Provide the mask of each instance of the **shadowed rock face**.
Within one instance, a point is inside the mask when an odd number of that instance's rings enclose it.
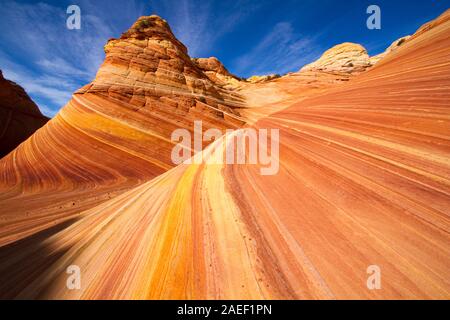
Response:
[[[24,141],[38,129],[44,125],[49,119],[42,114],[37,106],[26,93],[24,89],[15,83],[4,78],[0,69],[0,154],[0,158],[2,158]]]
[[[105,46],[106,57],[94,80],[74,93],[73,97],[49,123],[0,162],[0,215],[9,216],[0,230],[0,243],[8,242],[73,218],[79,213],[159,175],[172,168],[171,152],[177,142],[170,141],[172,132],[177,129],[186,129],[192,133],[194,120],[201,120],[205,131],[210,128],[225,129],[234,129],[288,106],[290,99],[302,98],[331,86],[334,82],[323,82],[319,79],[331,77],[314,73],[314,79],[306,77],[307,81],[293,81],[293,77],[287,77],[277,84],[266,83],[259,85],[253,85],[230,75],[219,61],[213,58],[203,59],[192,59],[188,56],[186,47],[176,39],[167,23],[158,16],[140,17],[119,39],[111,39]]]
[[[248,82],[255,83],[266,82],[275,79],[280,78],[280,75],[276,74],[272,74],[270,75],[258,76],[256,75],[252,76],[247,79]]]
[[[194,62],[202,71],[207,72],[213,72],[224,76],[231,77],[238,79],[237,77],[231,74],[219,60],[215,57],[212,57],[208,58],[198,58],[192,59]]]
[[[434,26],[413,36],[395,51],[389,53],[373,68],[356,76],[342,69],[330,71],[306,70],[260,84],[241,83],[232,90],[216,84],[187,56],[184,47],[174,40],[165,22],[158,17],[142,18],[122,38],[108,42],[106,60],[93,83],[79,91],[59,115],[0,163],[0,180],[4,189],[0,194],[0,297],[80,299],[108,298],[117,299],[273,299],[449,298],[450,230],[448,211],[450,204],[450,93],[450,24],[447,11]],[[193,121],[192,111],[178,110],[185,102],[210,97],[235,111],[253,127],[280,129],[280,172],[273,176],[261,176],[259,165],[184,165],[156,170],[157,164],[165,164],[164,131],[171,119]],[[82,272],[82,290],[67,290],[65,269],[72,264],[78,265]],[[383,290],[367,290],[367,268],[370,264],[380,266]],[[226,126],[232,126],[224,116],[213,117],[206,111],[195,115]],[[222,151],[209,145],[209,157],[223,157]],[[147,54],[159,60],[155,69],[148,69]],[[179,81],[186,73],[198,81]],[[159,157],[142,147],[158,148]],[[134,100],[146,101],[139,109]]]
[[[219,104],[227,104],[231,107],[242,104],[239,98],[215,85],[189,57],[185,46],[175,38],[166,22],[157,16],[140,17],[133,26],[118,39],[111,39],[105,47],[106,58],[104,63],[98,72],[96,78],[90,86],[79,91],[77,93],[94,92],[106,92],[110,95],[141,107],[151,103],[153,99],[163,96],[174,100],[184,107],[190,108],[195,106],[196,101],[205,100],[207,104],[214,108]]]

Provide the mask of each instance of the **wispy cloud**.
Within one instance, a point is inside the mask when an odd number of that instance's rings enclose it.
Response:
[[[37,103],[37,100],[50,102],[55,105],[62,106],[70,99],[71,95],[70,90],[78,84],[69,78],[63,78],[46,74],[38,74],[32,71],[27,68],[13,62],[5,54],[0,51],[0,66],[6,79],[14,81],[24,87],[28,94],[32,96]],[[39,106],[44,114],[51,116],[55,113],[54,109],[47,106],[47,110],[42,110],[41,105]]]
[[[263,5],[261,0],[257,2],[249,0],[226,1],[216,2],[200,0],[166,0],[166,1],[151,2],[151,8],[153,12],[168,20],[174,33],[187,47],[191,56],[196,57],[208,56],[216,41],[226,34],[236,29],[246,18],[257,10]]]
[[[302,36],[300,33],[295,32],[290,22],[278,22],[269,33],[265,35],[255,47],[248,53],[236,59],[233,67],[238,73],[244,75],[257,74],[261,75],[275,73],[284,73],[297,70],[303,65],[309,62],[319,55],[318,47],[312,38]]]
[[[83,0],[77,2],[81,9],[81,30],[70,30],[66,28],[66,9],[69,4],[62,3],[56,6],[43,3],[29,4],[8,0],[2,2],[2,18],[0,22],[0,67],[4,72],[5,77],[19,83],[32,97],[36,101],[40,101],[46,105],[44,112],[52,117],[70,98],[73,91],[91,81],[104,58],[103,46],[109,38],[120,35],[120,28],[124,25],[129,26],[140,15],[144,13],[143,6],[138,5],[133,6],[134,1],[116,2],[113,6],[106,1],[100,0],[95,2]]]
[[[138,16],[155,13],[167,19],[175,34],[188,48],[191,56],[197,57],[208,56],[218,52],[213,50],[221,38],[229,34],[238,33],[241,26],[266,5],[267,1],[238,0],[233,2],[193,0],[139,1],[77,0],[76,4],[81,7],[82,21],[81,30],[67,30],[66,25],[66,8],[71,3],[64,1],[57,5],[42,3],[29,4],[12,0],[7,0],[2,3],[2,18],[0,22],[0,66],[5,76],[23,86],[33,99],[41,105],[47,115],[52,116],[68,101],[75,90],[92,80],[104,58],[103,46],[110,37],[117,37],[133,23]],[[274,26],[273,30],[257,45],[248,53],[236,60],[233,68],[239,75],[249,73],[285,72],[300,67],[303,60],[309,60],[311,41],[295,33],[289,23],[283,22]]]

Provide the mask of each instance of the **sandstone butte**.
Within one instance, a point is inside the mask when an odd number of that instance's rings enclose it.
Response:
[[[1,158],[5,156],[17,147],[20,143],[24,141],[38,129],[44,125],[49,119],[42,114],[37,106],[26,93],[24,89],[17,84],[4,78],[1,69],[0,72],[0,157]]]
[[[336,299],[450,298],[450,228],[449,221],[450,191],[450,12],[449,10],[382,57],[375,66],[349,71],[347,63],[344,70],[310,68],[259,84],[243,81],[231,75],[215,61],[191,60],[185,47],[174,37],[167,24],[156,16],[140,18],[121,38],[109,41],[105,48],[106,58],[94,81],[77,92],[59,114],[0,162],[0,298],[119,299]],[[280,172],[273,176],[261,176],[257,165],[182,164],[174,168],[169,159],[170,131],[181,126],[191,130],[193,119],[201,119],[212,127],[280,128]],[[78,265],[82,272],[82,290],[67,290],[65,269],[70,265]],[[370,265],[380,266],[382,273],[382,290],[367,290],[367,269]],[[224,157],[214,145],[230,138],[225,136],[206,148],[209,157]]]

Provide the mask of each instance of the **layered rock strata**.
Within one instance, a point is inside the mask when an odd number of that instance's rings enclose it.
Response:
[[[188,56],[186,47],[176,39],[166,21],[155,15],[138,19],[129,30],[118,39],[111,39],[105,46],[106,57],[93,82],[81,88],[50,122],[0,162],[0,216],[4,217],[0,231],[0,239],[10,241],[72,218],[81,210],[87,208],[129,188],[159,175],[173,167],[171,152],[178,141],[171,141],[171,133],[177,129],[186,129],[193,134],[195,120],[201,120],[203,128],[234,129],[245,123],[235,108],[245,106],[241,96],[212,82]],[[46,216],[40,217],[44,210]]]
[[[44,230],[35,222],[48,219],[49,212],[41,208],[39,213],[18,210],[8,215],[1,211],[0,298],[122,299],[449,299],[450,227],[448,209],[450,205],[450,36],[449,10],[430,28],[422,30],[368,71],[355,76],[346,72],[337,80],[338,73],[309,71],[280,78],[261,86],[253,84],[240,88],[239,93],[251,99],[251,88],[269,90],[279,95],[274,100],[282,110],[260,115],[251,128],[280,129],[279,172],[272,176],[260,176],[261,165],[183,164],[86,210],[79,209],[70,219],[55,226],[58,216],[52,216]],[[74,130],[99,141],[100,137],[91,127],[98,127],[97,121],[83,122],[86,118],[72,119],[64,110],[75,108],[90,115],[101,107],[111,107],[107,118],[120,119],[108,126],[102,125],[115,138],[108,141],[109,150],[124,167],[128,166],[132,177],[141,159],[128,160],[126,150],[130,150],[129,132],[138,125],[123,128],[121,124],[130,122],[111,101],[123,108],[131,107],[120,92],[118,102],[105,94],[107,77],[74,96],[75,102],[64,109],[58,121],[65,121]],[[99,143],[99,157],[86,159],[103,169],[111,167],[121,174],[113,182],[123,186],[128,181]],[[66,269],[70,264],[79,266],[82,274],[81,290],[68,290]],[[369,290],[367,282],[369,266],[377,266],[381,272],[382,290]],[[37,156],[40,130],[15,157]],[[219,143],[233,139],[235,132],[223,137],[207,147],[207,157],[223,158],[223,150],[213,148]],[[317,85],[313,94],[296,99],[295,79],[305,87]],[[1,210],[18,204],[19,198],[6,199],[3,194]],[[88,177],[102,181],[101,171],[91,164]],[[17,172],[13,167],[2,167],[1,182]],[[66,153],[64,136],[52,137]],[[118,73],[121,86],[130,81],[127,74]],[[33,174],[33,169],[24,166],[21,179]],[[57,167],[62,158],[54,158],[44,165]],[[142,145],[147,141],[139,136],[132,137]],[[190,88],[196,92],[208,92],[203,88]],[[146,176],[144,165],[141,169],[142,181]],[[325,90],[319,87],[324,83],[330,84]],[[34,230],[24,232],[34,222]],[[79,164],[78,155],[73,155],[73,160]],[[43,201],[39,194],[33,201]],[[290,102],[282,103],[282,95]],[[94,108],[90,112],[82,104]],[[53,119],[46,127],[55,125]],[[96,192],[103,190],[97,185]]]
[[[328,50],[316,61],[303,67],[300,71],[317,71],[334,72],[357,73],[361,73],[371,66],[369,56],[365,48],[359,44],[351,43],[343,43],[338,45],[337,45]]]

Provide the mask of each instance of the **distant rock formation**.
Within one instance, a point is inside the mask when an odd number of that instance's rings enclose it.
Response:
[[[395,41],[382,53],[369,58],[371,66],[372,65],[374,65],[377,63],[387,55],[393,52],[399,48],[401,46],[407,42],[407,40],[412,36],[405,36]]]
[[[15,83],[4,78],[0,69],[0,158],[2,158],[24,141],[38,129],[44,125],[49,119],[42,114],[36,104],[30,98],[22,87]]]
[[[201,120],[203,129],[216,128],[221,130],[238,128],[246,122],[238,112],[246,105],[245,100],[238,92],[234,92],[214,82],[191,60],[184,45],[175,37],[166,21],[156,16],[140,17],[120,38],[109,40],[105,47],[106,57],[94,80],[74,93],[71,100],[42,128],[0,161],[0,194],[11,200],[7,204],[4,200],[1,207],[11,211],[23,210],[24,203],[28,204],[30,212],[38,213],[31,208],[46,207],[47,215],[38,221],[38,225],[27,219],[34,227],[23,222],[17,231],[21,237],[55,222],[55,216],[61,222],[71,218],[79,212],[167,171],[175,166],[171,158],[171,152],[178,141],[172,141],[171,134],[177,129],[186,129],[193,134],[195,121]],[[39,202],[13,201],[14,197],[39,197]],[[21,216],[17,215],[8,220],[7,224],[14,224]],[[0,239],[4,236],[5,228],[0,230]],[[84,199],[79,203],[73,199]],[[204,147],[210,142],[204,141]]]
[[[346,42],[335,46],[328,50],[316,61],[303,67],[300,71],[315,71],[334,72],[357,73],[361,73],[371,66],[368,54],[365,48],[359,44]]]
[[[175,37],[166,21],[157,16],[140,17],[128,31],[123,34],[119,39],[111,39],[105,46],[106,59],[99,70],[95,79],[92,83],[77,91],[76,94],[93,93],[106,93],[112,98],[128,102],[136,108],[156,108],[161,107],[161,102],[172,101],[168,104],[177,107],[179,111],[186,114],[198,115],[195,111],[201,110],[205,115],[209,113],[223,119],[228,117],[222,110],[227,110],[230,114],[234,113],[233,108],[242,105],[243,101],[236,95],[222,88],[220,84],[214,82],[202,71],[217,71],[224,75],[229,75],[221,63],[212,59],[207,62],[216,62],[215,66],[211,63],[197,63],[189,57],[186,47]],[[213,70],[201,69],[200,66],[217,68]]]
[[[211,57],[207,58],[193,58],[192,61],[196,64],[199,69],[203,71],[206,76],[214,83],[223,86],[234,86],[239,85],[241,79],[234,75],[230,73],[220,61],[215,57]]]
[[[438,22],[433,22],[385,57],[373,69],[366,51],[359,45],[345,44],[326,53],[315,65],[277,79],[255,83],[240,81],[237,87],[220,83],[228,76],[216,61],[192,61],[185,47],[174,37],[165,21],[156,16],[142,17],[121,38],[108,41],[105,60],[94,81],[77,92],[56,117],[0,161],[0,299],[410,299],[449,299],[450,227],[448,216],[450,185],[450,101],[449,97],[450,73],[450,10]],[[279,129],[279,150],[273,158],[279,170],[274,176],[261,176],[260,169],[267,164],[184,163],[174,167],[169,158],[174,144],[169,137],[175,128],[192,130],[193,120],[202,120],[205,128]],[[374,264],[382,268],[382,290],[368,290],[366,269]],[[81,290],[68,290],[66,269],[74,264],[83,272]],[[224,157],[225,150],[208,146],[205,155],[216,160]],[[218,139],[218,143],[235,139],[235,131]]]
[[[265,82],[276,79],[282,77],[278,74],[271,74],[269,75],[265,75],[261,76],[255,75],[248,78],[245,80],[251,83],[258,83]]]

